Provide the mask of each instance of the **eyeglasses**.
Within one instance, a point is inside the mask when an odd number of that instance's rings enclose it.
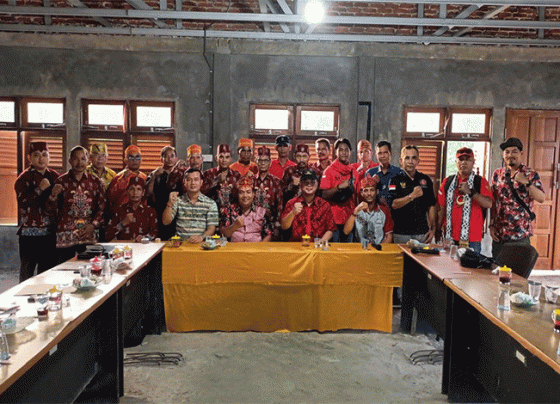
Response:
[[[126,158],[128,158],[128,160],[133,161],[141,161],[142,157],[139,155],[130,155]]]

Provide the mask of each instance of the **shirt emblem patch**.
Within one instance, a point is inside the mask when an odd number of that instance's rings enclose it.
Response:
[[[400,184],[402,189],[403,187],[403,190],[406,186],[406,183],[404,182],[401,182]]]

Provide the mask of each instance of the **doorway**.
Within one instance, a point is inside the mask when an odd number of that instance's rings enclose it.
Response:
[[[524,143],[523,163],[535,170],[539,173],[545,191],[545,200],[543,204],[535,203],[534,211],[536,215],[534,223],[534,235],[531,240],[532,244],[537,250],[540,257],[534,267],[538,269],[560,269],[560,247],[556,241],[560,234],[560,217],[557,213],[557,209],[560,169],[560,111],[546,110],[528,110],[506,109],[506,137],[517,137]]]

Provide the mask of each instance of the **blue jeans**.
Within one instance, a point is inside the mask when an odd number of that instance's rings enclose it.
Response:
[[[331,240],[333,242],[352,242],[353,240],[353,232],[351,232],[347,235],[344,234],[343,230],[344,224],[340,224],[342,225],[337,225],[337,228],[333,234],[333,236]]]
[[[481,242],[469,242],[469,246],[474,252],[479,253],[481,252],[481,246],[482,248]],[[460,245],[458,241],[454,241],[455,246],[456,245]]]

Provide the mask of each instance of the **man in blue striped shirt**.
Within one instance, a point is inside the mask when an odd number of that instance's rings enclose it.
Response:
[[[171,192],[169,196],[169,200],[162,216],[162,222],[166,225],[170,223],[176,218],[176,235],[190,243],[199,243],[203,241],[205,237],[213,235],[218,225],[218,209],[216,203],[211,199],[200,192],[202,181],[202,174],[200,170],[196,168],[190,168],[185,172],[184,183],[185,194],[179,197],[177,192]]]

